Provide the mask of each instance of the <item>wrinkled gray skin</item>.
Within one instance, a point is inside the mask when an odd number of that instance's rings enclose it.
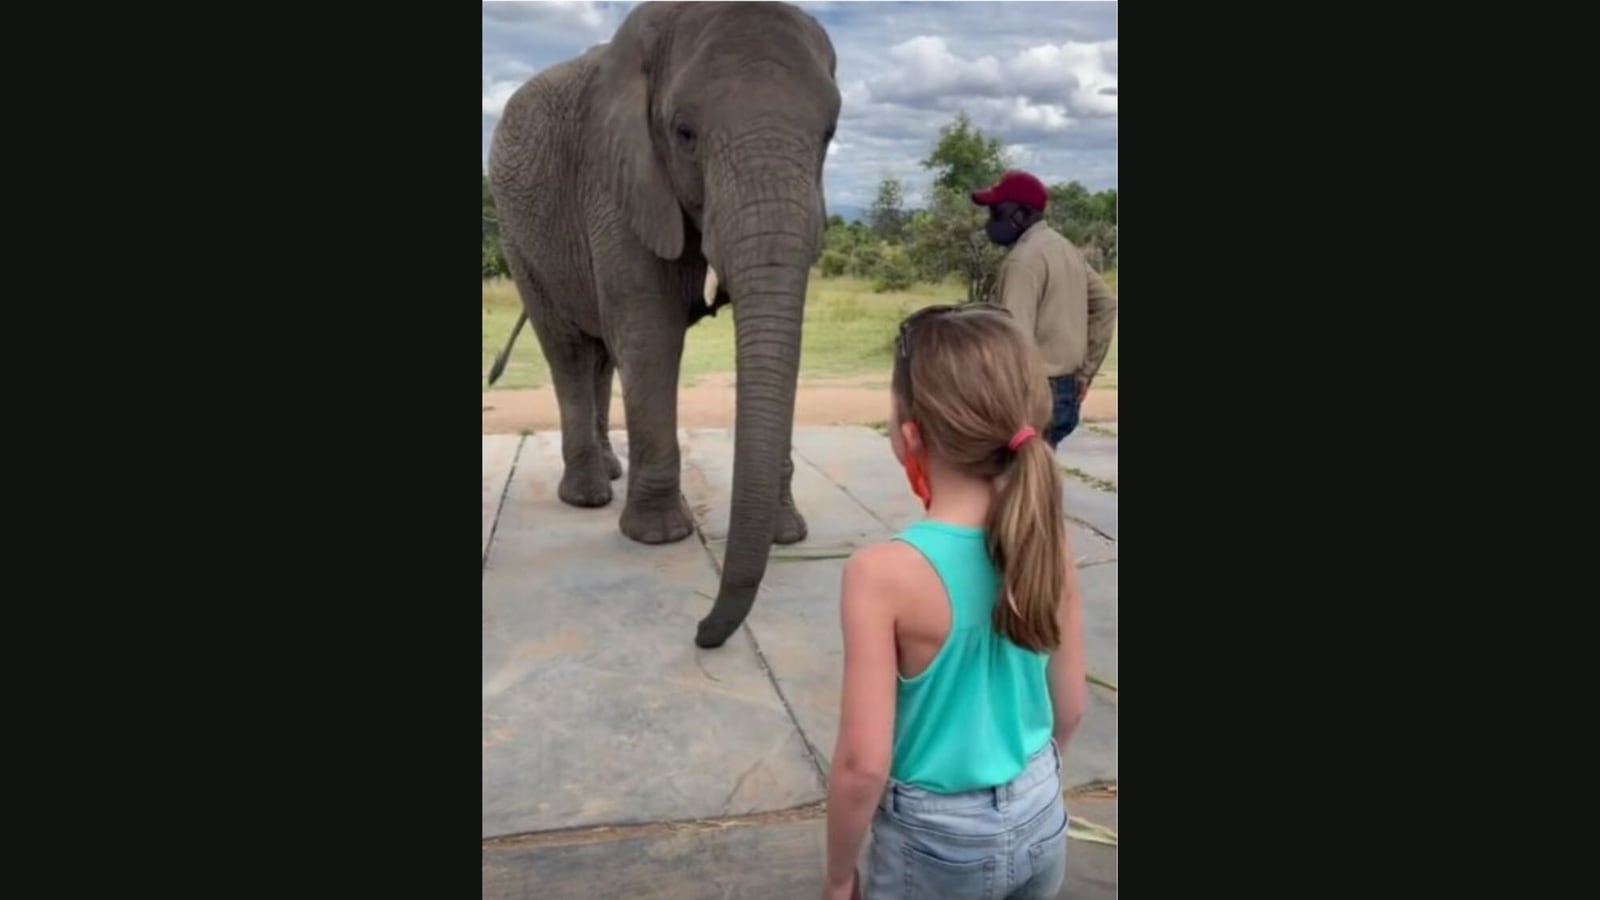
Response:
[[[820,24],[794,7],[777,3],[644,3],[631,12],[611,42],[537,75],[509,99],[493,139],[488,169],[505,257],[551,371],[560,409],[564,467],[558,495],[574,507],[606,506],[622,470],[606,435],[613,370],[622,378],[629,448],[628,491],[619,527],[630,539],[651,544],[684,540],[694,527],[681,491],[676,397],[685,330],[709,310],[702,296],[708,261],[721,279],[716,307],[732,303],[736,335],[737,399],[731,522],[719,595],[695,637],[700,647],[719,647],[746,618],[766,569],[771,544],[802,541],[808,529],[791,496],[791,440],[803,310],[809,270],[819,253],[824,219],[821,170],[840,107],[833,46]]]

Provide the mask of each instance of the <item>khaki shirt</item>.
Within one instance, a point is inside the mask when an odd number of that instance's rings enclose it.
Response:
[[[1116,318],[1117,300],[1097,272],[1088,265],[1080,250],[1042,221],[1027,229],[1000,264],[994,290],[994,301],[1008,308],[1025,332],[1032,335],[1039,350],[1047,376],[1080,375],[1093,380],[1108,352]]]

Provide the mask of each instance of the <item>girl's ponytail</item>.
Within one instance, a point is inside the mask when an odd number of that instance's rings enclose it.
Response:
[[[1041,653],[1054,651],[1061,641],[1057,613],[1066,582],[1065,535],[1060,478],[1052,449],[1041,439],[1030,436],[1021,441],[1014,451],[1009,471],[1001,477],[996,500],[991,509],[988,531],[989,549],[1002,577],[1001,597],[994,607],[994,628],[1019,646]]]

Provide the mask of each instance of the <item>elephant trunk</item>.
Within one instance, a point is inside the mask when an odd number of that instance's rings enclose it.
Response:
[[[718,270],[731,298],[736,332],[737,400],[731,516],[719,594],[710,613],[700,622],[695,643],[704,648],[721,646],[747,617],[767,567],[790,454],[805,297],[810,268],[816,254],[821,210],[817,184],[798,172],[788,178],[765,177],[741,194],[746,200],[731,205],[725,221],[709,221]]]

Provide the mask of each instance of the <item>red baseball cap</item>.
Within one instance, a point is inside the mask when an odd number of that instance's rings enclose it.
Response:
[[[1008,201],[1017,203],[1035,210],[1043,211],[1048,201],[1048,192],[1042,182],[1031,174],[1018,170],[1009,170],[1004,172],[996,184],[985,190],[973,191],[970,196],[974,203],[984,206],[993,206]]]

